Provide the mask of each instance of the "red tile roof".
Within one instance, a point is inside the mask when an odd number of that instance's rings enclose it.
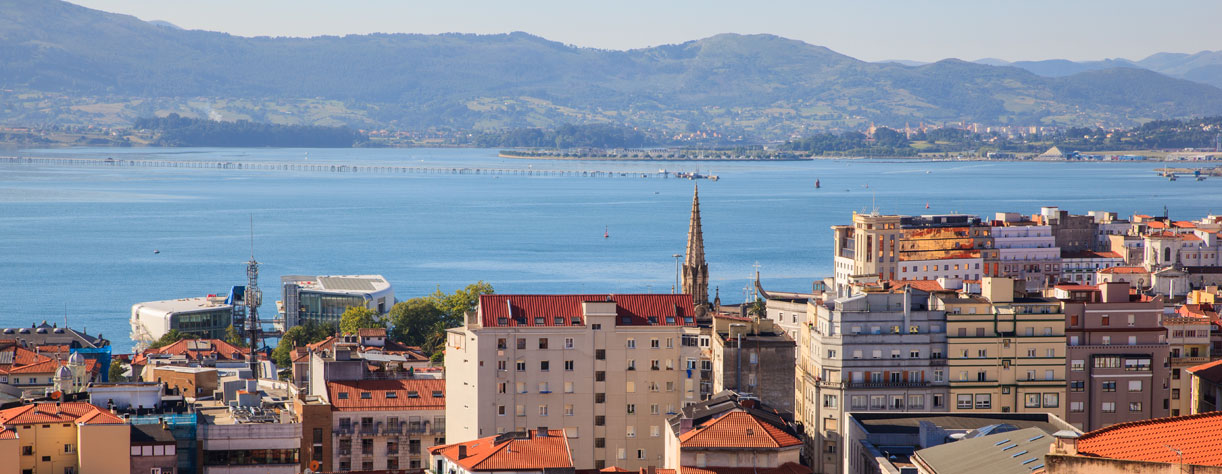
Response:
[[[387,337],[387,330],[384,328],[362,328],[357,331],[358,337]]]
[[[892,288],[901,289],[907,286],[920,291],[929,292],[937,292],[948,291],[935,280],[890,280],[889,282]]]
[[[1090,251],[1076,251],[1074,252],[1062,252],[1062,258],[1098,258],[1119,259],[1123,259],[1124,257],[1118,253],[1109,251],[1104,252]]]
[[[731,467],[706,467],[702,468],[685,466],[680,466],[680,474],[810,474],[812,471],[810,467],[805,466],[795,463],[786,463],[774,468]]]
[[[0,440],[9,439],[17,439],[18,437],[17,433],[14,429],[9,429],[3,426],[0,426]]]
[[[679,326],[695,323],[684,320],[694,317],[694,308],[691,296],[682,294],[639,294],[531,295],[510,295],[493,294],[480,296],[478,309],[483,327],[546,326],[573,326],[573,319],[578,317],[579,325],[585,325],[582,303],[614,301],[617,305],[616,325],[654,325]],[[536,318],[543,318],[537,323]]]
[[[681,448],[741,448],[745,449],[768,448],[774,449],[800,445],[801,441],[787,432],[744,411],[732,411],[706,422],[700,426],[680,435],[679,440]]]
[[[88,424],[122,424],[123,420],[95,406],[82,402],[65,402],[61,403],[39,403],[12,408],[0,411],[0,424],[11,425],[46,423],[57,423],[78,422]]]
[[[152,355],[163,355],[182,356],[189,360],[195,361],[205,358],[214,358],[223,361],[245,361],[250,351],[244,348],[240,348],[220,339],[184,339],[163,347],[147,349],[133,359],[133,364],[143,365],[148,357]]]
[[[1164,222],[1158,221],[1150,221],[1146,223],[1147,227],[1151,229],[1164,229],[1168,227]]]
[[[1212,412],[1203,414],[1175,417],[1159,418],[1118,424],[1086,433],[1077,440],[1077,451],[1082,455],[1129,460],[1166,463],[1178,463],[1213,466],[1222,466],[1222,448],[1217,439],[1217,434],[1222,431],[1222,412]],[[1179,454],[1169,446],[1182,451],[1182,462]]]
[[[379,380],[335,381],[327,383],[328,398],[336,411],[393,410],[443,410],[445,406],[445,379],[405,379],[403,380]],[[441,397],[433,397],[434,392],[440,392]],[[410,392],[415,392],[416,396],[412,397]],[[362,396],[368,393],[368,399]],[[341,393],[347,394],[341,398]]]
[[[431,447],[428,451],[435,455],[439,454],[462,466],[469,471],[520,471],[541,470],[549,468],[573,468],[566,436],[562,430],[547,430],[547,436],[537,436],[537,430],[529,430],[525,438],[517,438],[507,435],[488,437],[466,442]],[[466,446],[467,456],[458,460],[459,445]]]
[[[1222,382],[1222,360],[1218,360],[1187,368],[1186,371],[1193,374],[1193,375],[1217,384]]]
[[[1059,284],[1054,287],[1060,289],[1067,291],[1099,291],[1099,287],[1092,285],[1070,284]]]
[[[1173,221],[1172,223],[1175,227],[1184,228],[1196,228],[1195,223],[1190,221]]]
[[[1099,270],[1100,273],[1111,274],[1141,274],[1148,273],[1144,267],[1138,266],[1118,266]]]

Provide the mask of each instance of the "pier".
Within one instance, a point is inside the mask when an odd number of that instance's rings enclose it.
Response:
[[[1196,168],[1182,167],[1168,167],[1158,168],[1153,171],[1159,175],[1173,181],[1179,176],[1188,177],[1193,177],[1199,180],[1203,180],[1207,177],[1217,177],[1222,176],[1222,166],[1216,166],[1212,167],[1200,167]]]
[[[612,178],[616,177],[710,179],[710,177],[696,173],[673,172],[664,170],[650,172],[636,171],[619,171],[592,169],[554,169],[414,166],[334,164],[299,162],[262,162],[138,159],[91,158],[75,157],[36,157],[0,156],[0,164],[19,165],[128,168],[133,167],[261,171],[363,174],[427,174],[568,177]]]

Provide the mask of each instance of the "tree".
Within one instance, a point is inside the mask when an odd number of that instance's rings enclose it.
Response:
[[[278,345],[272,354],[272,360],[281,368],[287,368],[291,366],[291,355],[294,348],[303,346],[321,341],[335,333],[335,325],[321,324],[307,320],[305,324],[293,327],[287,330],[280,340]]]
[[[199,336],[192,334],[180,332],[178,329],[171,329],[157,340],[151,343],[149,347],[152,348],[158,348],[170,345],[184,339],[198,339]]]
[[[748,314],[755,315],[762,318],[766,318],[766,302],[761,298],[757,297],[748,310]]]
[[[356,334],[359,329],[376,328],[385,328],[384,323],[378,321],[379,314],[374,310],[361,306],[351,306],[341,315],[339,329],[344,334]]]
[[[242,334],[238,332],[234,325],[231,324],[225,331],[224,341],[237,347],[243,348],[247,346],[246,342],[243,338]]]
[[[450,294],[445,294],[439,288],[428,297],[434,300],[438,306],[446,316],[446,328],[456,327],[462,324],[465,313],[474,310],[478,302],[480,295],[494,293],[493,286],[481,280],[469,285]]]
[[[112,383],[125,381],[124,373],[126,372],[126,369],[120,360],[113,360],[110,366],[108,376],[108,380]]]
[[[389,336],[392,340],[411,346],[423,346],[435,326],[441,324],[444,331],[448,316],[434,297],[424,297],[411,299],[394,304],[388,314],[388,319],[392,327]]]

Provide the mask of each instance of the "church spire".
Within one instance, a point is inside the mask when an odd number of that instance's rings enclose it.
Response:
[[[682,285],[683,293],[692,295],[694,305],[698,307],[705,307],[708,303],[708,269],[705,257],[699,203],[698,185],[694,191],[686,251],[686,258],[682,268]]]

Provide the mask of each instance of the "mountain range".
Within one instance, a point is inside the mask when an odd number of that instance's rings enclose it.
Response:
[[[1169,76],[1207,84],[1222,88],[1222,51],[1202,51],[1195,53],[1157,53],[1140,60],[1132,60],[1120,58],[1086,61],[1074,61],[1062,59],[1053,59],[1033,61],[1016,61],[1012,62],[994,58],[984,58],[973,61],[974,63],[995,66],[1010,66],[1020,68],[1044,77],[1062,77],[1088,71],[1121,67],[1145,69]],[[891,60],[909,66],[928,64],[916,61]]]
[[[783,138],[813,131],[859,128],[871,122],[895,126],[966,121],[998,125],[1133,125],[1154,119],[1222,114],[1222,67],[1210,62],[1216,54],[1156,55],[1138,62],[984,64],[950,59],[922,65],[865,62],[822,47],[775,36],[725,34],[678,44],[623,51],[573,47],[524,33],[492,35],[452,34],[380,34],[297,38],[245,37],[195,30],[89,9],[58,0],[0,0],[0,123],[16,125],[39,123],[126,125],[139,117],[165,114],[288,123],[407,129],[498,129],[520,127],[552,127],[566,123],[614,123],[680,132],[711,129],[765,140]]]

